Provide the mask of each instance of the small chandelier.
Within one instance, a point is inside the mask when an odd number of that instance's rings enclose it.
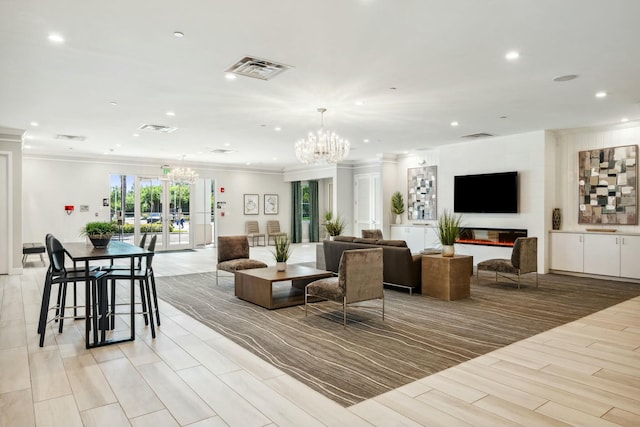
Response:
[[[321,128],[315,133],[310,132],[306,139],[299,140],[295,145],[295,150],[298,160],[305,164],[316,164],[337,163],[341,161],[348,155],[350,147],[349,141],[342,138],[332,131],[325,130],[323,126],[323,115],[327,108],[318,108],[318,111],[321,115]]]
[[[169,181],[180,184],[195,184],[199,176],[193,169],[184,166],[184,160],[185,156],[183,154],[182,166],[180,167],[172,168],[166,176]]]

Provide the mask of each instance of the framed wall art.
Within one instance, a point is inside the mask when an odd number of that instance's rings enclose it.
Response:
[[[578,152],[578,172],[579,198],[578,223],[583,224],[605,224],[638,225],[637,206],[637,159],[638,149],[637,145],[630,145],[583,151]]]
[[[433,220],[437,219],[437,201],[436,192],[437,188],[436,184],[437,166],[426,166],[428,167],[412,168],[408,169],[408,220]]]
[[[274,215],[278,214],[278,194],[264,194],[264,214],[269,215]]]
[[[244,194],[244,215],[259,215],[259,194]]]

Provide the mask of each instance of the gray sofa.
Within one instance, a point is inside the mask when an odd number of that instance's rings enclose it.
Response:
[[[336,236],[334,241],[326,240],[323,243],[326,269],[337,274],[341,256],[343,251],[353,249],[365,249],[379,247],[383,249],[383,262],[384,266],[383,277],[384,283],[393,286],[408,288],[410,292],[421,292],[421,255],[412,255],[404,240],[388,240],[359,238],[348,236]]]

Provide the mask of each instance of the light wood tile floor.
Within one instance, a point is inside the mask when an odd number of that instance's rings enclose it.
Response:
[[[50,325],[43,348],[39,348],[36,327],[45,268],[30,261],[21,276],[0,276],[0,426],[229,426],[417,426],[421,425],[448,426],[640,426],[640,298],[636,298],[417,381],[348,408],[344,408],[307,387],[202,324],[161,301],[162,324],[154,340],[140,318],[136,320],[136,341],[92,350],[84,349],[82,321],[68,322],[62,335]],[[153,263],[157,276],[212,271],[215,265],[215,249],[202,249],[191,252],[158,254]],[[315,261],[314,245],[296,245],[291,262]],[[268,248],[252,248],[252,257],[274,264]]]

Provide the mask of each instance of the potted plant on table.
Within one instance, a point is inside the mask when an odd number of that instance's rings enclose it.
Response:
[[[95,248],[106,248],[108,245],[112,236],[117,230],[117,228],[115,224],[111,222],[98,222],[91,222],[86,224],[81,231],[81,235],[89,238]]]
[[[345,228],[346,224],[344,220],[338,215],[334,218],[332,212],[327,212],[325,215],[325,219],[326,221],[324,225],[328,235],[330,236],[331,241],[333,237],[341,235]]]
[[[391,210],[395,217],[395,223],[399,225],[402,221],[401,215],[405,212],[405,205],[402,193],[397,191],[392,194],[391,201]]]
[[[273,253],[276,263],[277,271],[286,271],[286,264],[292,252],[292,250],[290,246],[291,242],[288,236],[276,236],[274,239],[275,249]]]
[[[440,214],[437,224],[436,233],[439,240],[442,245],[442,256],[453,257],[455,252],[454,244],[459,237],[463,229],[461,226],[462,216],[445,210],[444,212]]]

